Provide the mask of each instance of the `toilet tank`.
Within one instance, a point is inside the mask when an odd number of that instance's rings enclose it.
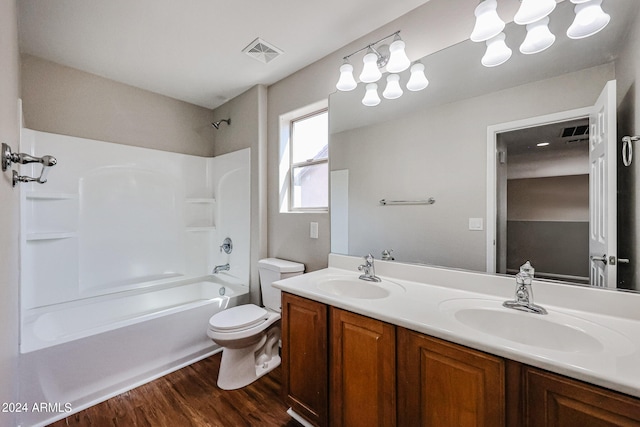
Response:
[[[281,312],[281,291],[271,285],[273,282],[302,274],[304,271],[304,264],[276,258],[267,258],[259,261],[258,266],[263,304],[266,307],[277,312]]]

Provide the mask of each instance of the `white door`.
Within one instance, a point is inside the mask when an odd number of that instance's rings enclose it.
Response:
[[[590,172],[590,229],[589,244],[590,282],[594,287],[615,288],[617,284],[616,223],[616,194],[617,190],[616,173],[616,80],[608,82],[599,97],[589,118],[590,124],[590,139],[589,150]]]

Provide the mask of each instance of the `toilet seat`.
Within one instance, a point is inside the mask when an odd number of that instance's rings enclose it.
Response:
[[[253,304],[247,304],[234,307],[221,311],[210,318],[209,322],[209,326],[211,330],[219,332],[234,332],[252,328],[266,321],[270,317],[268,311]]]

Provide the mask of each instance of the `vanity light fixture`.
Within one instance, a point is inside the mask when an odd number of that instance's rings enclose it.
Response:
[[[500,33],[492,39],[486,41],[487,48],[485,54],[482,58],[481,63],[487,67],[493,67],[498,66],[506,62],[512,56],[512,51],[505,43],[506,36],[504,33]]]
[[[486,41],[496,36],[504,30],[505,26],[505,22],[501,19],[497,13],[497,0],[483,0],[476,8],[474,13],[476,17],[476,22],[473,30],[471,34],[470,39],[475,42],[481,42]]]
[[[386,67],[386,71],[390,74],[386,77],[387,83],[382,95],[387,99],[397,99],[404,93],[400,85],[400,73],[406,70],[411,66],[411,75],[407,84],[407,89],[411,91],[418,91],[427,87],[428,81],[424,73],[425,66],[421,63],[417,62],[412,65],[405,51],[405,43],[400,36],[400,30],[344,57],[344,61],[340,68],[340,76],[335,88],[341,91],[351,91],[357,87],[357,83],[353,76],[353,67],[348,59],[358,53],[366,50],[363,60],[363,68],[358,79],[367,86],[362,103],[367,106],[377,106],[381,101],[377,91],[378,87],[376,83],[382,76],[382,69]],[[392,37],[394,38],[390,45],[380,43]]]
[[[541,52],[550,47],[555,41],[556,37],[550,31],[548,27],[549,21],[549,17],[547,16],[535,22],[526,25],[527,34],[520,48],[520,52],[524,54],[533,54]]]
[[[606,14],[602,9],[602,0],[571,0],[572,3],[576,4],[575,9],[575,19],[567,31],[567,36],[572,39],[579,39],[588,37],[602,30],[610,22],[610,15]]]
[[[556,6],[556,0],[520,0],[521,4],[514,18],[515,24],[526,25],[527,34],[520,48],[520,52],[527,55],[541,52],[552,46],[556,38],[548,28],[549,16]],[[497,11],[497,0],[481,0],[475,11],[476,23],[470,37],[475,42],[486,41],[487,50],[481,61],[486,67],[494,67],[507,61],[511,55],[511,51],[506,45],[502,29],[495,35],[486,39],[487,35],[492,35],[499,27]],[[581,39],[595,34],[603,29],[610,22],[610,16],[603,11],[601,7],[603,0],[570,0],[575,6],[575,19],[567,31],[567,36],[572,39]]]

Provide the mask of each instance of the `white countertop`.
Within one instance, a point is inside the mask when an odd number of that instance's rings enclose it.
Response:
[[[318,282],[330,278],[357,278],[360,274],[356,269],[363,259],[331,254],[329,258],[329,268],[276,282],[274,286],[287,292],[456,343],[635,396],[640,398],[640,294],[534,281],[533,288],[535,303],[546,308],[549,313],[543,319],[561,324],[567,319],[574,319],[574,327],[599,340],[603,345],[595,351],[565,351],[517,342],[478,330],[458,321],[450,308],[460,301],[474,305],[477,298],[478,306],[501,310],[501,302],[514,298],[515,280],[511,277],[502,277],[478,273],[380,261],[375,261],[376,272],[390,292],[388,297],[376,299],[361,299],[335,295],[318,288]],[[523,316],[542,316],[504,308],[509,313],[519,313]],[[526,336],[527,330],[517,331]],[[510,326],[502,324],[503,329]]]

